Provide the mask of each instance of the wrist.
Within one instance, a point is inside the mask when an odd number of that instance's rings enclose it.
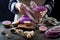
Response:
[[[18,10],[17,3],[16,3],[14,7],[15,7],[16,10]]]
[[[17,3],[16,2],[15,7],[18,11],[19,9],[20,8],[22,3]]]

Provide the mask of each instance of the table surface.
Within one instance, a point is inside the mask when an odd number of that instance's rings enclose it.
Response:
[[[42,33],[37,30],[36,29],[35,34],[31,39],[27,39],[18,35],[14,34],[11,33],[9,29],[4,28],[4,27],[1,23],[0,21],[0,40],[60,40],[60,38],[56,38],[50,39],[52,38],[46,38],[44,35],[44,33]],[[11,35],[13,37],[11,39],[7,39],[4,35],[1,34],[1,30],[4,30],[2,29],[6,29],[7,33]],[[49,26],[48,28],[50,28]]]

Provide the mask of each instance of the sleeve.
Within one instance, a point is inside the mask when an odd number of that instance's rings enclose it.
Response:
[[[49,15],[54,7],[54,2],[55,4],[54,0],[46,0],[45,5],[44,3],[45,7],[48,9],[48,13]]]
[[[15,14],[17,11],[15,8],[15,5],[17,1],[15,0],[10,0],[9,3],[8,7],[11,12]]]

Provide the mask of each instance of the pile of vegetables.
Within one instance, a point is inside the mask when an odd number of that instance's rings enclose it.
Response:
[[[31,22],[31,20],[35,22],[37,22],[36,19],[37,18],[41,18],[43,16],[39,13],[42,11],[43,12],[46,8],[43,6],[37,6],[37,4],[33,1],[31,1],[30,4],[31,9],[25,5],[23,3],[20,8],[21,9],[26,13],[23,15],[27,15],[23,17],[21,16],[20,21],[22,24],[24,20],[27,21],[25,20],[30,20]]]

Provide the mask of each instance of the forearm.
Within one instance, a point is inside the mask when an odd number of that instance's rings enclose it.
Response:
[[[48,9],[48,13],[52,13],[51,12],[54,7],[54,0],[47,0],[45,4],[44,4],[47,9]]]
[[[17,11],[15,7],[15,5],[17,1],[15,0],[10,0],[9,3],[8,7],[9,9],[12,13],[16,13]]]

